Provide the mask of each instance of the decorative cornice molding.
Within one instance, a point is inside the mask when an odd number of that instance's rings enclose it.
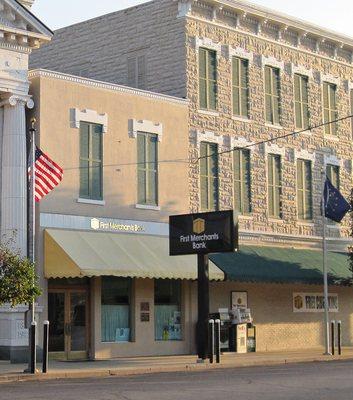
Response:
[[[198,53],[200,47],[202,47],[216,51],[216,56],[218,60],[221,57],[222,53],[222,44],[220,43],[213,42],[212,40],[208,38],[198,37],[194,37],[194,47],[196,52]]]
[[[313,79],[314,77],[313,71],[312,69],[308,69],[302,66],[298,65],[291,64],[291,69],[292,75],[297,74],[301,75],[306,76],[310,79]]]
[[[186,106],[190,103],[188,100],[171,96],[156,93],[133,88],[116,84],[76,76],[48,70],[42,69],[37,69],[29,72],[28,76],[30,80],[36,78],[49,78],[61,80],[84,85],[96,88],[137,95],[148,98],[156,100],[166,101],[172,103]]]
[[[190,135],[191,139],[193,139],[194,143],[197,147],[199,147],[201,142],[205,142],[214,143],[218,144],[220,146],[224,146],[229,147],[229,138],[228,136],[220,135],[214,132],[210,131],[191,130]]]
[[[144,132],[149,133],[156,134],[159,142],[163,141],[162,140],[163,132],[163,124],[159,122],[157,123],[151,122],[153,121],[143,120],[129,119],[128,123],[129,131],[129,136],[132,138],[137,138],[138,131],[139,132]]]
[[[102,125],[103,129],[102,128],[103,133],[106,133],[108,129],[108,115],[105,113],[100,115],[97,111],[88,109],[80,110],[77,108],[71,108],[70,111],[70,124],[72,128],[80,128],[80,122],[87,122]]]
[[[280,61],[273,57],[272,56],[268,57],[262,55],[261,58],[262,67],[266,66],[271,66],[280,69],[282,73],[284,70],[285,65],[284,61]]]
[[[337,86],[340,86],[341,82],[340,78],[333,76],[334,75],[320,73],[320,83],[326,82],[334,84]]]
[[[223,47],[227,50],[228,55],[227,53],[229,59],[233,57],[237,57],[245,59],[249,61],[249,63],[252,63],[254,60],[254,54],[253,52],[249,52],[244,49],[240,47],[237,47],[235,48],[229,45]]]

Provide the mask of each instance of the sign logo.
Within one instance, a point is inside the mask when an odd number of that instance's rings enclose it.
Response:
[[[100,221],[96,218],[92,218],[91,221],[91,228],[95,230],[98,230],[100,227]]]
[[[196,234],[200,234],[204,232],[205,230],[205,220],[201,218],[198,218],[193,221],[193,232]]]

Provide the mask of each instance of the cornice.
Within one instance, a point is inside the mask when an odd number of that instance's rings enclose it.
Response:
[[[111,83],[67,74],[43,69],[36,69],[29,72],[28,76],[30,80],[39,77],[43,77],[61,80],[101,89],[109,90],[119,92],[136,95],[156,100],[166,101],[172,103],[186,106],[189,104],[189,100],[180,98],[157,93],[133,88],[121,85]]]

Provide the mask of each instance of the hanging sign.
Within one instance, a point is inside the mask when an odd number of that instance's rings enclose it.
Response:
[[[234,225],[234,215],[232,210],[228,211],[221,211],[174,216],[170,216],[169,221],[170,247],[170,256],[193,254],[203,254],[225,252],[233,252],[236,247],[236,242],[237,236],[236,229]]]

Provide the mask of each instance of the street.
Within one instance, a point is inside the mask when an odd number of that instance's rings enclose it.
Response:
[[[286,365],[267,367],[262,367],[227,369],[202,372],[169,373],[119,378],[110,378],[50,381],[40,382],[15,383],[0,385],[0,400],[44,399],[59,400],[172,400],[180,399],[185,400],[201,399],[206,400],[226,400],[230,399],[249,400],[303,400],[351,400],[353,396],[353,361],[346,362],[312,363]]]

